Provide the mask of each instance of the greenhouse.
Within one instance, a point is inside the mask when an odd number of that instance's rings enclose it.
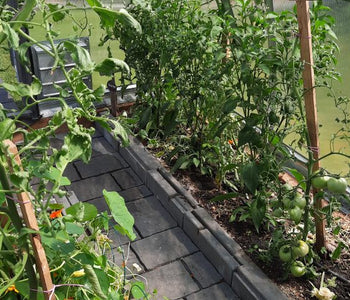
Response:
[[[0,8],[0,299],[61,300],[72,299],[169,299],[173,300],[280,299],[350,299],[350,87],[347,83],[350,79],[350,2],[346,0],[235,0],[110,0],[3,0]]]

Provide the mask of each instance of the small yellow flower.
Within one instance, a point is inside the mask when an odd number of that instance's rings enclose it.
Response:
[[[12,286],[8,287],[6,293],[13,291],[16,293],[20,293],[19,292],[16,288],[15,285],[10,285]]]
[[[81,270],[74,271],[71,276],[75,278],[81,277],[85,275],[85,273],[84,269],[79,269]]]

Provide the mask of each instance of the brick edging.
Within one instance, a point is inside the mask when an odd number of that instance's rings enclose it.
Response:
[[[113,136],[104,129],[98,126],[98,129],[103,132],[104,137],[120,154],[129,164],[134,171],[138,174],[145,184],[174,218],[178,224],[215,267],[238,296],[243,299],[250,299],[283,300],[288,299],[281,291],[254,263],[244,252],[237,242],[230,237],[225,230],[220,227],[204,208],[200,207],[196,201],[188,191],[170,174],[161,165],[152,155],[148,153],[141,143],[131,136],[129,147],[121,147],[119,142],[115,140]]]

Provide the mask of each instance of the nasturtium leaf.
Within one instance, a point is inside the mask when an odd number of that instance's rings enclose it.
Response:
[[[131,291],[133,298],[137,299],[141,299],[144,298],[145,294],[146,294],[145,287],[144,283],[140,281],[136,281],[138,282],[133,282],[131,287]]]
[[[75,204],[66,209],[66,213],[72,215],[77,221],[81,222],[93,220],[97,215],[98,213],[97,208],[93,205],[89,203],[83,202],[79,202]]]
[[[75,223],[69,222],[68,222],[65,224],[67,233],[70,234],[80,235],[84,233],[84,228],[82,226]]]
[[[59,210],[64,208],[64,205],[60,203],[50,203],[49,206],[50,209],[55,210]]]
[[[107,58],[104,60],[99,64],[95,67],[95,71],[98,71],[101,76],[110,76],[118,72],[125,72],[129,74],[130,72],[129,66],[122,60],[117,59],[113,58]]]
[[[119,231],[124,235],[127,235],[133,241],[136,237],[133,231],[134,220],[133,216],[129,213],[124,200],[118,193],[113,191],[109,192],[103,189],[103,194],[106,201],[111,211],[114,220],[120,225],[115,228]]]

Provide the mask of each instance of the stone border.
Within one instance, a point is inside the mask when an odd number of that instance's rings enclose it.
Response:
[[[178,181],[162,167],[160,163],[150,154],[136,138],[130,136],[130,145],[127,147],[121,147],[119,142],[109,133],[104,129],[97,125],[97,129],[101,131],[106,139],[112,146],[129,163],[131,167],[145,183],[152,193],[160,200],[163,205],[174,218],[178,224],[207,258],[216,268],[237,295],[243,299],[250,299],[283,300],[288,299],[281,291],[254,263],[244,252],[242,248],[218,224],[209,214],[205,209],[199,206],[197,202],[188,191],[184,189]]]

